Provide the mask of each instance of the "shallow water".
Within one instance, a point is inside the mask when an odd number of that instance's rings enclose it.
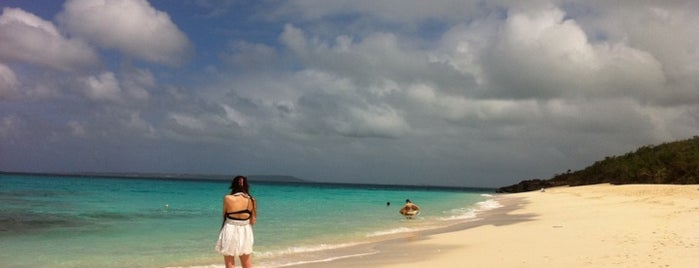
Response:
[[[219,265],[221,258],[213,249],[220,227],[222,198],[228,191],[229,181],[189,181],[183,180],[32,176],[0,175],[0,261],[3,267],[146,267]],[[380,240],[383,236],[420,229],[432,228],[475,218],[474,210],[488,208],[488,203],[478,203],[486,200],[490,190],[369,185],[268,183],[252,181],[251,192],[258,201],[258,223],[254,228],[256,237],[255,261],[258,266],[284,265],[284,259],[294,254],[318,251],[374,240]],[[398,212],[407,197],[422,207],[422,214],[414,220],[405,220]]]

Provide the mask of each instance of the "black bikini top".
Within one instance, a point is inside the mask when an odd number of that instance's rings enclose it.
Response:
[[[233,212],[229,212],[225,214],[226,216],[226,218],[233,220],[238,220],[242,221],[250,219],[252,215],[252,211],[245,209],[246,210],[242,210]],[[247,214],[247,217],[245,218],[236,218],[230,215],[234,215],[236,214]]]
[[[225,217],[232,220],[244,221],[249,219],[252,217],[252,213],[254,213],[248,208],[245,209],[232,212],[227,212],[225,213]],[[247,214],[247,217],[244,218],[240,217],[234,217],[231,215],[235,215],[237,214]],[[251,199],[246,195],[242,195],[245,196],[248,198],[248,207]]]

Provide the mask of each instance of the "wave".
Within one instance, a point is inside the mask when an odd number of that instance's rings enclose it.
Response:
[[[264,267],[273,268],[284,267],[291,266],[307,264],[328,262],[346,258],[359,257],[373,255],[379,253],[378,251],[373,251],[375,252],[362,253],[346,255],[330,257],[316,260],[301,261],[275,265],[266,266]]]
[[[209,265],[202,265],[184,266],[167,266],[164,268],[216,268],[225,267],[225,265],[217,264],[211,264]]]
[[[476,205],[479,209],[479,211],[482,211],[494,209],[499,208],[504,206],[498,202],[494,199],[489,199],[487,200],[476,203]]]
[[[451,216],[448,216],[439,218],[439,220],[444,221],[462,220],[475,219],[477,216],[476,210],[472,208],[463,208],[459,209],[454,209],[450,212]]]
[[[447,213],[449,216],[440,217],[438,220],[444,221],[465,220],[471,220],[478,219],[478,214],[482,212],[502,207],[502,204],[491,198],[484,201],[479,202],[475,203],[472,207],[465,208],[461,208],[453,209]],[[483,194],[480,196],[487,197],[493,197],[493,195],[487,194]]]
[[[404,233],[418,231],[422,230],[418,228],[399,227],[393,229],[378,231],[367,234],[366,237],[374,237],[388,235]]]
[[[255,264],[255,267],[262,268],[277,268],[307,264],[329,262],[347,258],[360,257],[372,255],[379,253],[377,250],[372,252],[362,253],[345,255],[329,257],[320,259],[313,260],[299,261],[283,263],[275,263],[259,264]],[[208,265],[204,265],[182,266],[169,266],[164,268],[217,268],[224,267],[224,265],[216,264],[210,264]]]
[[[308,253],[348,247],[357,245],[360,243],[343,243],[339,244],[323,244],[308,246],[299,246],[289,247],[285,249],[278,250],[266,252],[254,252],[255,255],[264,258],[269,258],[282,256],[291,254]]]

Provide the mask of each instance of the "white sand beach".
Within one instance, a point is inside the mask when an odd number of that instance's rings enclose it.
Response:
[[[625,185],[617,186],[603,184],[588,186],[551,188],[543,192],[538,191],[525,193],[498,195],[497,200],[506,206],[493,211],[482,220],[461,226],[459,230],[434,234],[416,234],[412,237],[376,245],[376,254],[308,265],[303,267],[381,267],[385,268],[436,267],[442,268],[451,267],[699,267],[699,185]]]

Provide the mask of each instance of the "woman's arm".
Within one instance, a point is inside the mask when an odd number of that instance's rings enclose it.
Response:
[[[222,221],[221,230],[225,224],[226,216],[226,197],[225,195],[223,199],[222,212]]]
[[[252,213],[250,219],[250,224],[253,225],[256,223],[257,212],[257,208],[256,201],[254,198],[251,198],[252,206]]]

